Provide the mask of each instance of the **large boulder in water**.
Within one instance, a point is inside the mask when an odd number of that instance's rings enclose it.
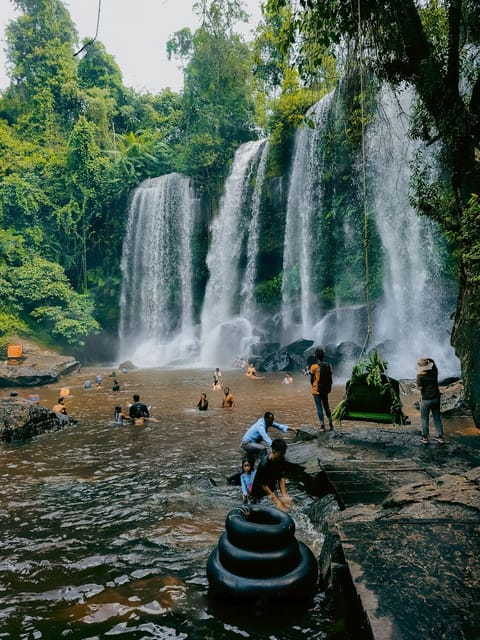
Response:
[[[0,440],[8,442],[23,441],[46,431],[59,430],[64,426],[73,422],[70,417],[55,413],[48,409],[37,404],[33,404],[29,401],[23,398],[17,397],[0,398]]]
[[[314,343],[314,341],[309,339],[299,339],[282,347],[282,350],[290,354],[294,354],[299,356],[303,356],[306,350],[310,348]]]
[[[271,342],[263,343],[259,342],[250,345],[248,353],[249,353],[248,358],[251,362],[252,359],[265,357],[269,355],[278,350],[280,346],[280,342]]]
[[[284,350],[280,350],[268,356],[256,364],[259,371],[301,371],[304,365],[304,358],[295,354],[291,354]]]
[[[362,352],[362,348],[355,343],[346,341],[336,345],[328,344],[325,349],[326,360],[331,363],[334,369],[334,375],[337,377],[349,377],[353,366],[358,362]]]

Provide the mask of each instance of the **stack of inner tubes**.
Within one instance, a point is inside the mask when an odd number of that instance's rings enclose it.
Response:
[[[272,507],[253,505],[249,507],[233,509],[226,517],[226,530],[221,536],[217,545],[211,553],[207,562],[207,576],[209,584],[209,595],[218,600],[234,601],[249,601],[276,602],[284,600],[289,602],[311,600],[316,593],[318,577],[318,564],[313,554],[305,544],[295,539],[295,523],[289,515]]]

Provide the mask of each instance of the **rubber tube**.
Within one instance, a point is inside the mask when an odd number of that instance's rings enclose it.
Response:
[[[227,570],[221,563],[217,544],[208,559],[206,571],[209,584],[209,594],[215,599],[227,599],[234,602],[239,601],[276,602],[283,600],[294,601],[302,601],[313,598],[317,587],[318,575],[318,567],[316,559],[310,549],[304,543],[299,542],[300,561],[292,571],[279,576],[258,578],[239,576]]]
[[[272,507],[253,505],[244,509],[234,509],[227,516],[225,525],[229,541],[234,545],[244,549],[257,550],[269,550],[278,549],[286,546],[294,539],[295,527],[293,519],[286,513]]]
[[[277,549],[269,550],[257,550],[245,549],[231,543],[226,532],[220,537],[218,544],[219,559],[224,568],[233,573],[240,576],[255,578],[260,578],[285,574],[293,570],[300,561],[300,554],[298,542],[294,539],[285,546]]]

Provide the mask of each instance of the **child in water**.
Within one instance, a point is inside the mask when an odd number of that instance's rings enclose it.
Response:
[[[131,421],[129,416],[124,414],[122,410],[121,406],[116,406],[115,409],[114,420],[115,424],[122,425],[123,425],[123,420]]]
[[[241,489],[242,491],[243,503],[246,504],[250,501],[252,488],[255,476],[256,471],[252,468],[252,464],[249,459],[244,459],[242,462],[242,473],[240,477]]]

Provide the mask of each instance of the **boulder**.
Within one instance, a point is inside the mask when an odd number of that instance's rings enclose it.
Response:
[[[282,347],[282,350],[290,354],[294,354],[300,356],[304,356],[305,351],[311,347],[314,343],[314,340],[305,339],[299,339]]]
[[[338,344],[339,345],[327,344],[325,348],[325,357],[328,362],[331,363],[334,369],[334,373],[336,377],[350,377],[352,368],[358,361],[362,352],[362,348],[355,343],[346,341]]]
[[[441,398],[440,409],[442,414],[446,414],[454,416],[467,416],[472,414],[469,407],[465,401],[464,389],[462,381],[457,381],[445,386],[440,385]],[[420,410],[420,400],[416,400],[413,405],[416,409]]]
[[[252,358],[261,358],[267,356],[273,352],[279,349],[281,343],[275,342],[269,342],[263,343],[260,342],[249,345],[249,354],[248,358],[250,362]]]
[[[58,430],[66,425],[74,422],[70,417],[55,413],[48,409],[37,404],[33,404],[28,400],[18,397],[6,397],[0,399],[0,440],[8,442],[13,442],[25,440],[46,431]]]
[[[21,344],[23,348],[23,357],[19,360],[18,364],[8,364],[8,360],[0,362],[0,387],[19,386],[33,386],[49,384],[57,381],[59,377],[80,369],[80,362],[71,356],[66,356],[50,350],[42,348],[35,344],[22,339],[20,340],[16,339],[15,342]]]

